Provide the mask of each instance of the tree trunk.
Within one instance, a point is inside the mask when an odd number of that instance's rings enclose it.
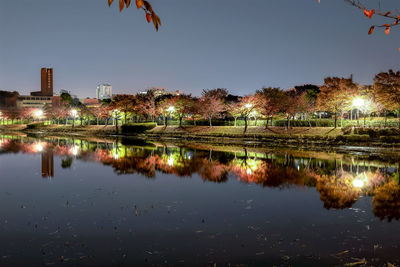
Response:
[[[337,127],[337,112],[335,112],[334,125],[335,130]]]
[[[266,122],[265,129],[268,129],[269,118],[267,116]]]
[[[238,126],[237,125],[237,119],[238,118],[234,117],[234,127]]]
[[[398,126],[400,130],[400,109],[399,109],[397,114],[398,120]]]
[[[212,119],[213,118],[209,117],[209,127],[212,127]]]
[[[244,117],[245,123],[244,133],[246,133],[247,129],[247,116]]]
[[[385,109],[384,114],[384,127],[386,127],[387,123],[387,113]]]
[[[179,127],[182,127],[182,121],[183,117],[179,117]]]
[[[115,129],[117,135],[118,133],[118,118],[115,118]]]

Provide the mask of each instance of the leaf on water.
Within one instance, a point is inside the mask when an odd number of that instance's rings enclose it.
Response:
[[[345,264],[345,266],[354,266],[361,265],[365,265],[367,262],[365,258],[361,259],[358,259],[358,261],[350,263]]]

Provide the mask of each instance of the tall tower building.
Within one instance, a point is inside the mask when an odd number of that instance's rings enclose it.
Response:
[[[41,91],[33,92],[32,91],[31,96],[53,96],[53,69],[51,68],[41,68]]]
[[[53,69],[51,68],[42,68],[41,71],[41,92],[43,96],[53,96]]]

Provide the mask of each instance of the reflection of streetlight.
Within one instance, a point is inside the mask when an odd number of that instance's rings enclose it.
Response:
[[[75,156],[78,154],[79,150],[77,146],[73,146],[71,150],[71,153]]]
[[[35,146],[35,148],[38,152],[42,152],[43,150],[43,145],[41,143],[37,143]]]
[[[357,188],[362,188],[364,185],[364,181],[360,179],[354,179],[353,182],[353,186]]]

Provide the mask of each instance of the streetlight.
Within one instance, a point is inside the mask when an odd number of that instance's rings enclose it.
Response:
[[[175,110],[174,106],[170,106],[167,110],[169,112],[174,112]]]
[[[250,103],[249,103],[244,106],[248,109],[252,108],[253,105]]]
[[[39,110],[36,110],[34,114],[37,119],[38,117],[39,121],[40,121],[44,113],[41,109],[37,109]]]
[[[367,111],[369,104],[369,103],[362,98],[361,97],[357,97],[355,98],[354,98],[352,103],[355,108],[356,106],[357,110],[357,127],[359,127],[359,111],[361,110],[364,115],[364,127],[365,125],[365,112]]]

